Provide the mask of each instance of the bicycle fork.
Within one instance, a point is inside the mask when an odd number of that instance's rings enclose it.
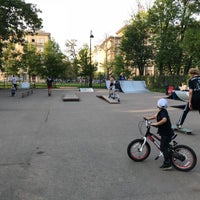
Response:
[[[160,145],[159,144],[152,136],[150,137],[148,137],[150,141],[152,141],[159,150],[160,150]],[[147,137],[143,137],[143,142],[141,146],[138,150],[140,151],[138,152],[142,152],[144,146],[147,141]],[[161,157],[163,157],[163,153],[160,151],[159,154],[155,159],[156,160],[157,160]]]

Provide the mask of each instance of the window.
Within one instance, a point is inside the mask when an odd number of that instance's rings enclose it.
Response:
[[[39,42],[40,44],[44,44],[44,38],[39,38]]]

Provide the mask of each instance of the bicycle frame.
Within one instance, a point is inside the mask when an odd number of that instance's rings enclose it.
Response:
[[[145,121],[147,129],[144,137],[143,138],[144,141],[139,150],[141,153],[144,146],[147,141],[147,139],[153,143],[158,149],[160,151],[159,155],[155,158],[156,160],[160,157],[164,155],[163,154],[160,150],[160,138],[156,135],[150,132],[151,122],[149,122],[149,121],[145,119]]]

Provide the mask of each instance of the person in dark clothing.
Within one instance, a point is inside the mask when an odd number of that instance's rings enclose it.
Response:
[[[198,110],[200,114],[200,73],[198,69],[196,68],[191,68],[189,71],[189,75],[192,77],[189,80],[188,84],[189,86],[189,99],[185,107],[183,112],[180,117],[179,120],[176,125],[177,125],[178,128],[181,128],[185,120],[187,115],[190,110]]]
[[[47,82],[46,80],[48,91],[48,96],[51,96],[53,83],[53,79],[51,78],[47,78]]]
[[[169,151],[169,143],[170,143],[173,136],[174,136],[174,132],[172,128],[170,118],[168,114],[168,111],[166,110],[168,106],[168,104],[167,100],[162,98],[163,99],[159,99],[157,103],[157,107],[159,108],[159,111],[155,114],[149,117],[144,117],[149,120],[155,119],[158,121],[150,124],[158,128],[158,132],[157,132],[161,137],[160,149],[162,152],[164,157],[164,161],[161,167],[162,169],[167,170],[172,168],[171,159],[171,154]]]

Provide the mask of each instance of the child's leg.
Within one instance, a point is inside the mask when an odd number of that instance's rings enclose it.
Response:
[[[169,144],[171,140],[171,139],[170,137],[162,136],[161,138],[160,149],[162,152],[164,156],[164,164],[171,165],[171,155],[169,151]]]

